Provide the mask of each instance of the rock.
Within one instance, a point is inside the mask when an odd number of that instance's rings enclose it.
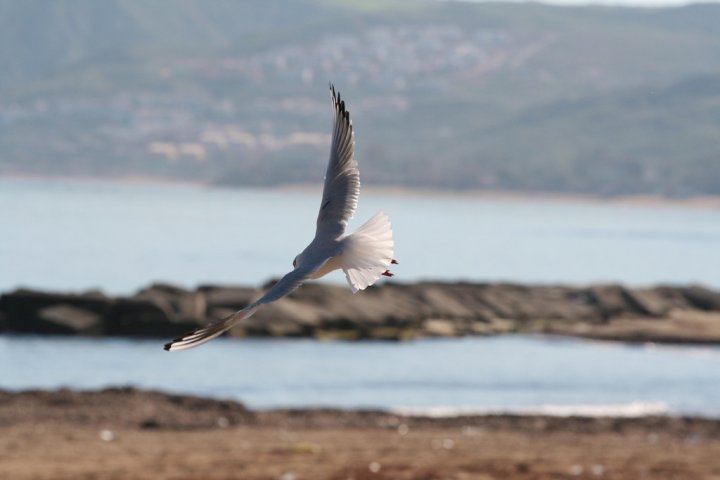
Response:
[[[38,313],[38,319],[46,323],[45,331],[49,333],[70,334],[99,335],[103,333],[103,327],[100,316],[96,313],[70,305],[64,304],[59,304],[43,308]]]
[[[525,297],[521,291],[513,291],[514,287],[504,288],[490,288],[481,289],[481,297],[483,301],[489,308],[492,312],[493,318],[518,318],[518,312],[516,311],[517,299]]]
[[[615,317],[604,325],[578,324],[571,326],[552,325],[548,333],[571,335],[604,340],[630,342],[683,343],[720,343],[720,312],[709,312],[694,310],[674,310],[670,316],[664,319],[631,317]]]
[[[490,321],[478,321],[471,323],[468,330],[467,334],[480,335],[504,334],[513,332],[518,329],[516,322],[512,320],[504,319],[493,319]]]
[[[403,341],[418,336],[414,331],[407,329],[389,326],[375,327],[363,330],[360,339],[369,339],[391,341]]]
[[[118,300],[107,313],[105,330],[108,335],[133,336],[174,337],[188,332],[203,324],[199,321],[180,319],[166,302],[156,300],[147,300],[131,298]]]
[[[236,287],[204,286],[198,287],[198,292],[203,294],[204,296],[208,311],[214,309],[221,308],[236,311],[244,307],[253,301],[256,297],[259,298],[260,291],[252,288]]]
[[[268,336],[275,337],[305,337],[312,336],[313,329],[309,329],[303,325],[293,321],[289,321],[281,319],[277,319],[267,323],[267,328]]]
[[[260,318],[253,316],[241,325],[237,327],[229,332],[231,336],[275,337],[298,337],[311,336],[312,332],[305,331],[302,326],[292,320],[281,317],[277,317],[271,320]]]
[[[653,329],[663,338],[689,339],[677,333],[676,324],[663,323],[683,312],[697,320],[697,313],[720,312],[720,293],[701,287],[660,287],[648,289],[630,289],[617,285],[598,285],[585,288],[491,284],[424,282],[412,285],[386,283],[353,295],[347,287],[310,282],[284,298],[258,309],[257,313],[229,333],[234,336],[307,337],[353,339],[372,338],[398,340],[423,335],[429,336],[482,335],[510,332],[563,333],[610,338],[616,335],[634,339],[650,338]],[[236,287],[204,286],[194,291],[166,284],[155,284],[129,298],[109,299],[97,291],[79,295],[51,294],[21,290],[0,297],[0,329],[38,333],[107,334],[114,335],[174,337],[223,318],[244,307],[263,293],[259,290]],[[712,316],[687,323],[693,330],[687,337],[717,337],[703,326],[711,326]],[[672,333],[661,333],[669,328],[673,329]]]
[[[366,338],[359,330],[331,330],[317,329],[313,331],[313,337],[318,340],[325,341],[354,341]]]
[[[626,291],[627,295],[638,309],[642,313],[652,317],[661,318],[667,315],[673,307],[673,304],[656,289],[635,289]]]
[[[517,299],[523,316],[514,317],[520,320],[524,318],[530,321],[551,321],[576,322],[580,321],[587,322],[602,322],[602,316],[595,307],[587,302],[578,301],[577,290],[564,287],[546,286],[534,286],[523,292],[524,298]]]
[[[58,333],[57,324],[52,322],[48,322],[40,316],[40,311],[48,307],[59,305],[63,305],[98,315],[102,319],[115,301],[110,298],[96,292],[89,292],[85,294],[69,294],[40,292],[31,290],[21,289],[0,296],[0,311],[5,318],[5,324],[8,331],[19,333]],[[62,333],[66,333],[66,328],[61,328]]]
[[[477,316],[477,312],[472,307],[469,303],[463,301],[458,294],[457,290],[445,287],[430,285],[422,289],[419,296],[428,312],[432,314],[440,314],[457,318],[473,318]]]
[[[208,310],[207,316],[206,323],[212,323],[223,319],[236,312],[237,310],[229,308],[213,308]]]
[[[320,307],[290,298],[285,298],[280,301],[274,302],[265,306],[254,315],[256,319],[269,325],[280,321],[289,322],[314,328],[319,325],[321,321],[321,317],[319,313]]]
[[[458,333],[455,322],[444,319],[428,319],[423,324],[423,334],[427,336],[440,337],[456,336]]]
[[[690,309],[694,308],[685,296],[682,287],[670,286],[660,286],[653,289],[657,295],[670,305],[670,309]]]
[[[133,298],[139,300],[147,300],[159,306],[165,310],[172,311],[173,317],[182,322],[198,323],[202,321],[206,318],[206,310],[207,308],[205,294],[201,292],[188,291],[182,288],[166,284],[155,284],[137,293]]]
[[[693,307],[701,310],[710,311],[720,310],[720,293],[700,286],[693,286],[691,287],[680,289],[683,295]]]
[[[643,305],[636,300],[625,288],[619,285],[599,285],[591,287],[588,291],[592,303],[597,306],[601,315],[605,321],[613,317],[625,314],[636,314],[643,315],[647,314]]]

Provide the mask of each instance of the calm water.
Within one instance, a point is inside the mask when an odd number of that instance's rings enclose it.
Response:
[[[292,260],[314,235],[314,225],[320,193],[216,189],[190,186],[127,185],[95,182],[0,180],[0,292],[21,286],[66,290],[101,288],[112,293],[129,293],[153,281],[166,281],[194,288],[199,282],[259,285],[290,270]],[[453,280],[586,283],[598,281],[619,281],[635,285],[697,282],[720,288],[720,210],[667,207],[649,207],[489,200],[447,196],[393,195],[365,192],[353,228],[382,208],[392,217],[396,242],[397,280],[440,279]],[[342,274],[335,272],[328,281],[343,282]]]
[[[161,341],[11,337],[0,337],[0,388],[137,386],[239,399],[255,407],[323,405],[346,407],[441,408],[480,410],[538,410],[621,413],[657,412],[692,413],[720,417],[720,350],[715,348],[655,348],[524,337],[433,340],[404,343],[324,343],[312,341],[218,341],[197,350],[172,355],[161,350]],[[109,183],[0,180],[0,292],[21,286],[62,290],[101,288],[111,293],[127,294],[155,280],[193,287],[201,283],[259,285],[290,270],[292,260],[312,236],[320,193],[213,189],[191,186],[122,185]],[[408,282],[423,279],[579,283],[619,281],[635,285],[696,282],[720,288],[720,211],[671,207],[648,207],[489,200],[447,196],[392,195],[369,192],[362,196],[356,226],[382,207],[391,217],[395,231],[398,280]],[[343,282],[342,274],[334,274],[328,281]]]
[[[239,399],[254,407],[299,406],[380,407],[388,408],[429,407],[476,410],[532,410],[554,407],[554,411],[606,411],[612,413],[638,413],[642,411],[697,414],[720,417],[720,348],[685,348],[634,346],[526,336],[430,340],[401,343],[366,342],[350,343],[328,343],[309,340],[218,340],[202,348],[174,354],[162,351],[162,341],[109,339],[55,339],[0,336],[0,388],[15,389],[67,386],[89,388],[129,384],[172,391]]]

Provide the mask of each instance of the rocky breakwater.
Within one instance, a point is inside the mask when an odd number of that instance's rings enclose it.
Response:
[[[284,299],[262,308],[242,326],[230,332],[232,336],[307,337],[342,339],[385,339],[398,340],[426,336],[484,335],[517,332],[569,335],[611,340],[687,343],[720,343],[720,292],[697,286],[663,286],[652,288],[627,288],[620,285],[598,285],[582,287],[423,282],[415,284],[388,284],[354,295],[345,287],[314,283],[305,285]],[[16,333],[172,337],[217,320],[246,305],[262,292],[250,288],[206,286],[193,290],[157,284],[128,297],[110,297],[98,291],[70,294],[19,290],[0,296],[0,332]]]

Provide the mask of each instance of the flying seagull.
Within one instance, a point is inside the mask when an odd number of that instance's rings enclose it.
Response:
[[[346,235],[345,230],[356,209],[359,197],[360,183],[358,166],[354,156],[354,135],[349,113],[344,102],[331,83],[330,87],[334,119],[330,156],[325,178],[323,193],[316,225],[315,237],[310,243],[293,261],[293,270],[288,273],[258,300],[218,322],[174,340],[164,346],[165,350],[178,351],[198,346],[213,339],[254,314],[258,308],[286,296],[307,280],[320,278],[332,271],[342,269],[353,293],[362,290],[375,283],[381,275],[392,276],[388,266],[398,263],[393,258],[394,242],[389,218],[381,210],[351,234]]]

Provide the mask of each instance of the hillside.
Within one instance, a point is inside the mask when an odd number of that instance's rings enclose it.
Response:
[[[184,0],[125,1],[61,0],[53,2],[0,0],[0,174],[46,174],[116,176],[152,176],[234,184],[264,185],[320,181],[326,159],[330,116],[325,89],[329,80],[335,83],[349,102],[357,132],[357,150],[365,183],[462,189],[495,189],[575,192],[605,195],[647,193],[681,196],[720,194],[720,5],[709,4],[667,9],[643,9],[417,1],[371,2],[304,0],[243,2]]]

